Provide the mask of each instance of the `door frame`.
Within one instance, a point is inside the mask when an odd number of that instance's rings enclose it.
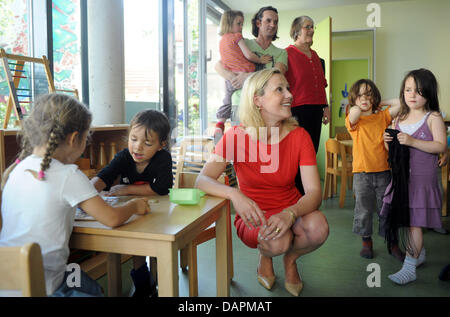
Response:
[[[334,33],[335,34],[341,33],[362,32],[372,32],[372,57],[373,55],[372,62],[372,79],[375,83],[376,81],[376,28],[362,28],[358,29],[342,30],[336,31],[332,31],[331,37],[333,38]],[[334,60],[332,57],[332,61]]]

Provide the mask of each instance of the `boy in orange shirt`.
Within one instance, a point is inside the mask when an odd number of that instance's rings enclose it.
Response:
[[[381,101],[380,91],[370,79],[360,79],[352,85],[349,95],[350,110],[345,122],[346,127],[353,139],[353,184],[355,196],[354,222],[352,231],[362,237],[363,246],[359,254],[365,258],[373,259],[372,228],[373,213],[376,212],[379,216],[379,234],[385,237],[385,217],[380,216],[382,201],[386,188],[390,181],[390,172],[388,162],[388,153],[385,147],[383,136],[385,130],[391,123],[393,117],[397,116],[401,106],[398,100]],[[405,255],[395,244],[389,252],[402,262]],[[393,105],[382,111],[381,106]]]

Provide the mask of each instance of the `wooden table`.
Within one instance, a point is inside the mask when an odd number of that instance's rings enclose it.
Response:
[[[148,197],[159,201],[155,203],[150,203],[151,212],[144,216],[134,216],[128,223],[116,228],[109,228],[96,221],[76,221],[70,241],[70,247],[80,249],[97,251],[110,253],[108,260],[108,287],[110,296],[120,296],[121,292],[120,254],[125,254],[156,257],[157,265],[158,293],[160,297],[178,296],[178,250],[190,244],[196,236],[213,223],[216,222],[216,277],[217,297],[229,296],[230,290],[230,276],[227,258],[228,251],[230,247],[227,237],[227,222],[226,215],[227,201],[222,198],[205,195],[198,205],[188,206],[177,205],[169,201],[169,196]],[[122,201],[130,198],[122,197]]]

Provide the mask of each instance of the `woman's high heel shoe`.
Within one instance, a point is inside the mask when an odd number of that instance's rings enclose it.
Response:
[[[270,276],[266,277],[259,274],[259,269],[261,261],[262,256],[260,253],[259,257],[259,261],[257,269],[257,279],[260,284],[265,288],[270,291],[273,286],[276,278],[275,275]],[[272,263],[271,264],[272,266]]]
[[[288,292],[292,295],[298,297],[301,292],[303,288],[303,282],[293,284],[291,283],[285,282],[285,287]]]
[[[276,278],[274,277],[276,276],[264,277],[262,276],[257,273],[257,279],[260,284],[265,288],[270,291],[273,286]]]

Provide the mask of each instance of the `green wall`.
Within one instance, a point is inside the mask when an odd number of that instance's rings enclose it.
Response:
[[[344,100],[342,92],[345,88],[345,84],[347,84],[347,92],[349,91],[352,84],[356,81],[362,78],[368,78],[373,79],[373,29],[366,31],[334,32],[332,36],[332,69],[331,73],[332,77],[332,96],[331,100],[332,106],[332,119],[333,123],[332,128],[331,135],[334,136],[336,127],[343,127],[345,124],[345,113],[340,112],[341,104]]]
[[[368,59],[348,59],[332,60],[332,84],[333,82],[332,91],[332,116],[333,124],[331,136],[335,137],[335,127],[345,127],[345,109],[341,110],[341,103],[348,104],[348,100],[345,96],[349,96],[341,92],[343,91],[348,92],[354,82],[362,78],[368,78],[368,67],[369,69]]]
[[[334,32],[332,35],[332,60],[353,59],[364,59],[368,58],[369,66],[369,78],[372,78],[373,69],[372,65],[373,59],[373,33],[372,29],[367,31],[338,32]]]

